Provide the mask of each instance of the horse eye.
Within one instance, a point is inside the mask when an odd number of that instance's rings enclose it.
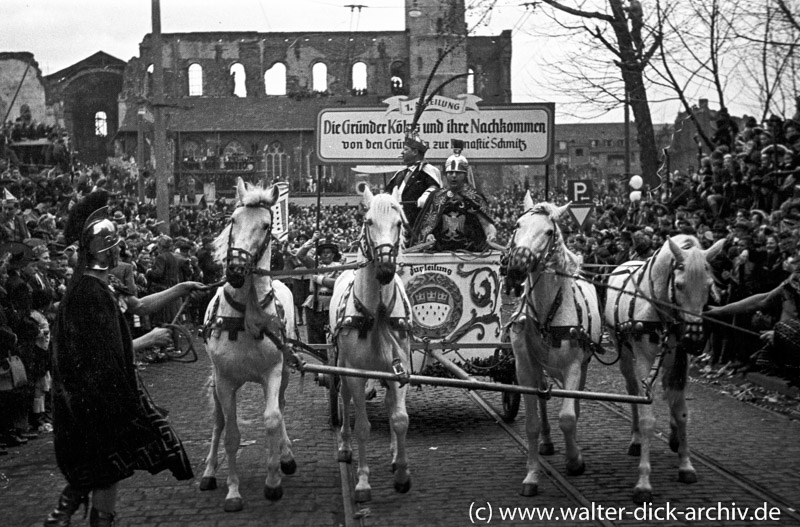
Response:
[[[682,283],[676,283],[676,285],[675,285],[677,290],[681,290],[681,292],[684,288],[684,284]]]
[[[553,234],[554,230],[552,229],[548,229],[546,232],[547,235],[550,236]]]
[[[366,219],[364,223],[369,226],[371,226],[373,224],[373,220],[371,219]]]

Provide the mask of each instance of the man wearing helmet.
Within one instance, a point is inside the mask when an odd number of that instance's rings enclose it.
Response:
[[[117,226],[108,216],[108,193],[102,190],[89,194],[71,209],[64,231],[66,244],[77,243],[78,257],[75,273],[59,306],[54,333],[53,373],[54,443],[57,464],[68,483],[58,500],[56,508],[45,520],[45,526],[70,526],[70,518],[92,495],[91,526],[113,525],[118,482],[132,475],[135,470],[147,470],[154,474],[168,468],[178,480],[192,479],[192,469],[180,440],[138,383],[133,355],[137,349],[170,343],[170,329],[159,328],[133,340],[122,313],[128,310],[139,315],[145,315],[202,288],[202,283],[185,282],[166,290],[140,299],[115,289],[108,270],[114,266],[118,253],[115,248],[119,242]]]
[[[494,242],[496,237],[496,229],[490,216],[486,199],[467,182],[469,163],[463,155],[456,154],[449,157],[445,166],[445,178],[450,188],[438,190],[431,195],[420,215],[417,238],[418,242],[427,241],[435,241],[434,250],[455,250],[482,251],[487,248],[487,242]]]

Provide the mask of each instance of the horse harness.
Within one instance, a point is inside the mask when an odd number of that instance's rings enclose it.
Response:
[[[284,348],[286,343],[285,312],[284,307],[274,294],[274,289],[270,289],[265,296],[259,303],[259,307],[264,310],[274,303],[276,315],[268,315],[268,327],[263,329],[259,335],[253,337],[259,342],[266,336],[279,348]],[[203,328],[204,341],[207,342],[210,335],[217,339],[223,331],[228,332],[228,340],[233,341],[238,341],[238,332],[245,331],[244,316],[231,317],[225,316],[217,316],[221,298],[217,297],[212,308],[211,315]],[[233,299],[227,289],[223,289],[223,295],[227,304],[239,313],[244,313],[246,308],[244,304]]]
[[[638,320],[634,319],[636,300],[641,297],[647,299],[641,289],[646,275],[648,279],[648,285],[652,293],[656,290],[652,274],[652,265],[662,248],[661,246],[647,261],[644,265],[628,273],[620,289],[625,290],[631,282],[635,290],[628,307],[628,316],[626,321],[620,323],[620,311],[619,304],[624,293],[617,295],[614,307],[614,328],[617,344],[633,340],[639,342],[646,336],[652,344],[661,343],[662,348],[666,349],[669,336],[675,334],[678,338],[678,330],[685,325],[684,337],[688,337],[693,342],[698,342],[702,340],[703,333],[701,324],[682,321],[677,310],[673,309],[668,313],[651,302],[655,309],[659,320]],[[682,264],[677,263],[674,258],[670,268],[668,283],[668,300],[670,304],[675,305],[675,271],[681,269]],[[685,346],[686,350],[694,355],[700,355],[701,346]]]
[[[547,265],[556,254],[558,249],[559,229],[553,229],[547,252],[536,265],[537,268],[543,266],[544,268],[533,283],[530,283],[530,273],[536,269],[532,269],[533,252],[528,247],[517,247],[514,242],[514,238],[508,252],[508,263],[512,266],[514,262],[523,263],[527,273],[526,281],[530,284],[528,291],[516,312],[505,326],[517,333],[523,330],[525,320],[529,320],[534,326],[541,336],[543,341],[556,348],[560,348],[563,340],[577,340],[586,349],[598,354],[606,353],[604,349],[599,343],[593,341],[591,337],[593,320],[589,309],[587,300],[581,288],[576,286],[575,280],[579,275],[573,275],[570,285],[576,316],[578,321],[577,325],[553,326],[552,321],[559,312],[563,304],[564,289],[561,283],[549,310],[542,319],[542,314],[538,313],[531,299],[532,292],[539,279],[547,272]],[[587,307],[586,312],[587,330],[582,323],[584,311],[578,298],[580,296],[583,305]],[[535,214],[541,212],[534,208],[527,212]]]

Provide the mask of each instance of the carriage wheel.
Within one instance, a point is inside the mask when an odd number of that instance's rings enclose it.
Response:
[[[329,391],[329,399],[330,421],[331,426],[335,428],[341,426],[342,422],[341,418],[343,413],[342,411],[340,399],[340,393],[341,377],[337,375],[333,375],[330,382]]]
[[[503,392],[502,398],[503,410],[501,416],[505,422],[512,422],[518,414],[521,400],[521,394],[513,392]],[[512,385],[517,385],[516,378],[512,383]]]

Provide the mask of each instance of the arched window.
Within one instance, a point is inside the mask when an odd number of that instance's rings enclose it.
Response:
[[[246,79],[245,70],[244,66],[240,63],[234,63],[230,69],[230,78],[231,94],[238,97],[246,97],[247,95],[245,79]]]
[[[391,93],[394,95],[398,95],[407,94],[406,82],[405,81],[406,77],[405,64],[401,61],[396,61],[392,63],[390,73],[391,77],[390,79]]]
[[[323,92],[327,91],[327,65],[321,62],[317,62],[312,68],[312,84],[314,92]]]
[[[102,111],[98,111],[95,115],[94,119],[95,121],[95,135],[101,137],[105,137],[108,135],[107,124],[107,116],[106,112]]]
[[[192,140],[183,141],[181,146],[182,152],[182,156],[185,161],[193,161],[198,159],[202,157],[200,147],[197,142]]]
[[[280,142],[276,141],[267,146],[264,150],[265,170],[268,181],[273,181],[285,180],[288,173],[288,167],[289,157],[285,152]]]
[[[152,94],[153,90],[153,77],[154,67],[151,63],[147,68],[143,81],[142,93],[144,97],[148,97]]]
[[[286,66],[279,62],[273,65],[270,69],[266,71],[264,75],[265,89],[265,93],[268,95],[286,95]]]
[[[362,62],[356,62],[352,68],[352,90],[355,95],[361,95],[366,94],[367,88],[367,65]]]
[[[203,73],[202,66],[196,63],[193,64],[188,67],[188,78],[189,96],[203,96]]]
[[[468,68],[467,83],[467,94],[475,94],[475,73],[472,68]]]
[[[242,170],[248,167],[248,158],[247,153],[243,145],[238,141],[235,140],[228,143],[223,150],[222,160],[225,168],[232,170]]]

